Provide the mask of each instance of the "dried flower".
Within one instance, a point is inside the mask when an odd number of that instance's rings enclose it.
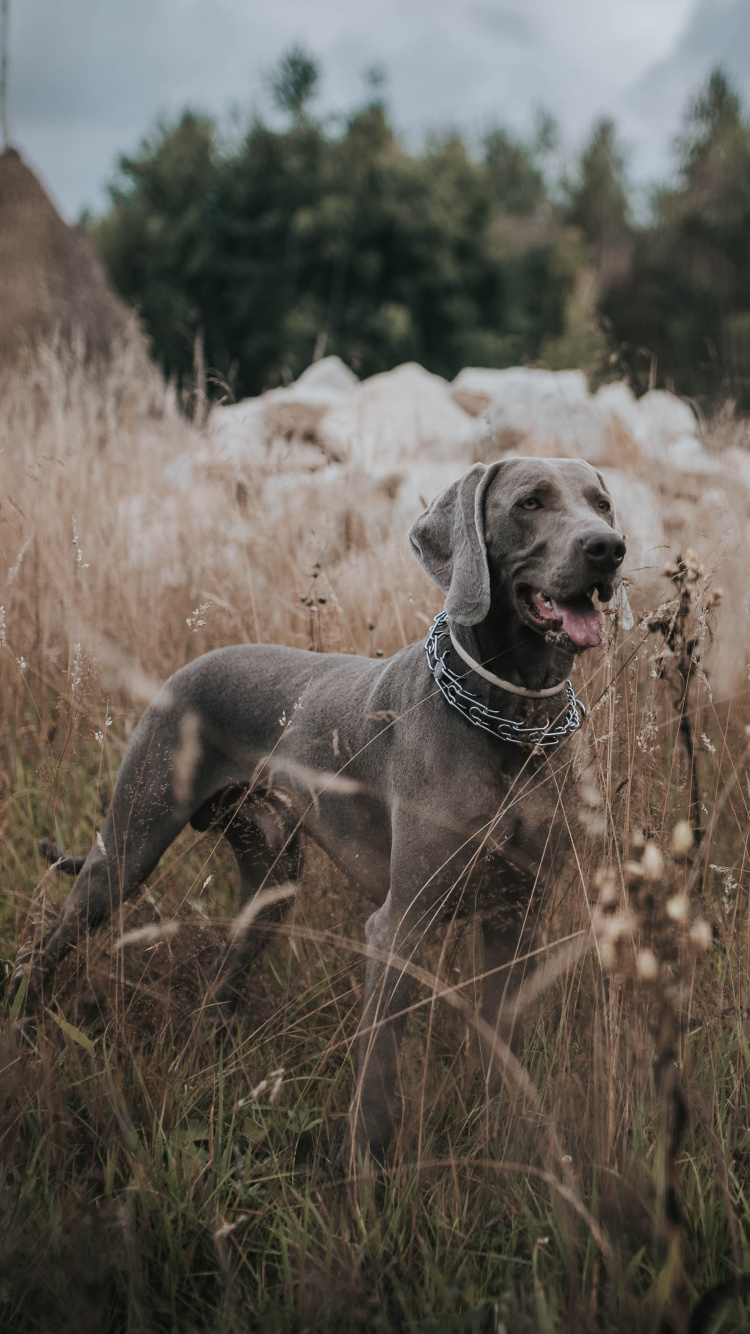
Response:
[[[190,616],[186,618],[186,624],[193,634],[205,626],[205,621],[203,617],[212,604],[209,602],[197,606]]]
[[[697,919],[692,926],[689,937],[690,941],[697,950],[706,951],[712,946],[712,933],[710,925],[705,919]]]
[[[662,875],[664,868],[664,860],[660,850],[654,843],[649,843],[646,847],[644,851],[641,863],[643,878],[648,881],[653,882],[659,881]]]
[[[89,562],[83,562],[83,555],[80,543],[76,519],[73,516],[72,520],[73,536],[72,540],[76,550],[76,559],[77,563],[82,570],[89,568]],[[17,564],[20,564],[20,556]]]
[[[683,857],[688,855],[693,847],[694,838],[692,828],[688,821],[683,820],[678,822],[673,831],[672,838],[672,852],[677,857]]]
[[[667,915],[675,922],[682,922],[686,919],[688,911],[688,900],[686,894],[681,893],[674,896],[667,901],[666,908]]]
[[[636,957],[636,967],[639,978],[645,982],[653,982],[659,977],[659,965],[656,957],[652,950],[646,948],[639,951]]]

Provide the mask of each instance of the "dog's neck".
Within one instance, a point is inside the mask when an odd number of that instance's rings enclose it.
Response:
[[[565,646],[545,639],[522,621],[513,607],[499,598],[494,598],[488,616],[479,624],[469,627],[451,621],[451,630],[458,643],[480,664],[502,679],[527,690],[544,690],[557,685],[571,675],[575,654],[566,639]],[[501,695],[504,708],[516,712],[521,701],[518,697],[483,679],[476,673],[470,673],[472,690],[481,698],[497,707]]]

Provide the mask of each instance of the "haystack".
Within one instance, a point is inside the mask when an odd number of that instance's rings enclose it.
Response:
[[[145,342],[133,314],[111,289],[102,264],[90,240],[81,229],[66,225],[36,177],[14,148],[0,153],[0,368],[15,363],[23,350],[56,335],[69,342],[73,335],[82,338],[88,360],[106,359],[116,341],[126,337]]]

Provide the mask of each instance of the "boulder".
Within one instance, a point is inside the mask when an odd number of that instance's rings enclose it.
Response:
[[[319,444],[319,427],[322,418],[330,409],[349,397],[359,386],[358,378],[338,356],[329,356],[314,363],[290,386],[267,392],[262,398],[264,419],[268,435],[272,438],[278,436],[287,439]]]
[[[557,372],[527,367],[516,367],[504,370],[488,370],[469,368],[460,372],[452,386],[453,400],[477,411],[482,402],[481,414],[486,423],[493,453],[515,450],[550,456],[583,457],[594,463],[605,458],[607,445],[605,424],[608,414],[606,402],[598,405],[589,392],[585,374],[577,370]]]
[[[346,459],[371,472],[401,466],[404,461],[418,459],[435,460],[460,458],[465,466],[482,453],[481,445],[486,433],[482,423],[465,412],[454,400],[447,382],[414,363],[408,363],[388,372],[372,376],[324,415],[318,428],[318,439],[329,457]]]
[[[322,418],[330,409],[353,392],[359,384],[357,377],[336,355],[313,362],[291,386],[268,391],[259,397],[245,399],[236,404],[213,407],[208,424],[209,446],[208,455],[234,466],[253,463],[265,467],[290,467],[297,464],[303,471],[323,467],[330,460],[320,446],[318,428]]]
[[[264,458],[267,450],[268,440],[263,399],[259,397],[245,399],[236,404],[215,406],[211,411],[207,427],[210,444],[208,453],[214,456],[218,455],[227,462],[241,462],[256,457],[260,459]]]
[[[666,562],[667,545],[660,499],[654,489],[645,481],[617,469],[604,467],[602,474],[612,497],[618,524],[626,540],[627,552],[623,569],[626,576],[631,574],[636,583],[643,582],[646,575],[658,575]]]
[[[597,465],[608,463],[636,470],[660,465],[682,473],[713,474],[721,467],[700,443],[698,421],[689,404],[664,390],[653,390],[637,400],[628,385],[619,381],[604,386],[591,396],[584,374],[578,370],[555,372],[528,366],[501,370],[467,368],[458,374],[451,390],[455,402],[486,420],[493,453],[513,451],[552,456],[582,457]]]

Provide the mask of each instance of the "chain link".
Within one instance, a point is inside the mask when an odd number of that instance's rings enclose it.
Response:
[[[568,704],[563,717],[553,725],[549,719],[542,725],[530,726],[505,718],[497,712],[487,707],[471,692],[464,687],[460,678],[446,662],[446,654],[450,645],[450,637],[447,625],[447,614],[443,611],[436,616],[426,641],[425,648],[429,668],[441,692],[449,704],[460,712],[470,723],[509,743],[535,749],[553,749],[564,739],[580,729],[585,717],[585,707],[576,696],[571,682],[567,680],[564,698]]]

